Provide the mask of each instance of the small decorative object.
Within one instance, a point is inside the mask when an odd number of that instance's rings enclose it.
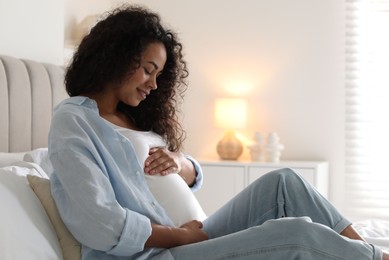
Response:
[[[234,131],[226,131],[224,137],[218,142],[217,147],[217,152],[221,159],[226,160],[235,160],[242,154],[243,150],[243,146],[241,142],[236,136]]]
[[[233,98],[220,98],[215,101],[215,125],[221,128],[225,129],[225,135],[218,143],[216,149],[218,154],[221,159],[226,160],[237,160],[243,151],[243,146],[241,141],[236,137],[235,130],[244,128],[246,124],[247,105],[247,101],[243,99]]]
[[[252,145],[248,146],[248,148],[250,151],[251,160],[254,161],[264,161],[263,149],[264,141],[262,134],[259,132],[255,132],[254,135],[254,142]]]
[[[279,141],[280,139],[277,133],[273,132],[269,134],[267,138],[267,142],[265,146],[264,145],[265,155],[266,161],[270,162],[274,162],[276,163],[280,161],[281,153],[281,152],[284,148],[284,145],[280,144]]]

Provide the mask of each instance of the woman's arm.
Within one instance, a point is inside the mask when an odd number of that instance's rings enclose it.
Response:
[[[203,241],[208,239],[207,233],[202,230],[202,222],[194,220],[189,222],[178,228],[174,227],[165,226],[154,224],[152,224],[152,231],[151,235],[145,243],[145,247],[171,248],[174,247],[198,242]]]
[[[181,171],[179,172],[178,173],[188,185],[188,186],[192,187],[196,181],[196,175],[197,175],[196,171],[192,162],[182,155],[180,156],[181,166]]]

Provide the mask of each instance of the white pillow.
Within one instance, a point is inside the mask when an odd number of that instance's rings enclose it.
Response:
[[[25,154],[25,152],[16,153],[12,153],[0,152],[0,167],[3,167],[8,166],[15,162],[22,161]]]
[[[61,247],[64,260],[81,260],[81,245],[73,236],[62,221],[55,203],[51,195],[50,180],[45,178],[37,177],[39,176],[28,175],[27,178],[33,191],[34,191],[44,208],[55,230]]]
[[[364,220],[361,220],[353,223],[353,227],[362,235],[367,242],[375,245],[380,247],[380,248],[389,252],[389,221],[381,219],[368,219]]]
[[[1,200],[0,229],[0,259],[8,260],[19,259],[39,260],[44,259],[62,259],[61,249],[54,229],[39,200],[31,189],[25,175],[29,174],[47,178],[46,174],[38,166],[31,163],[23,162],[16,165],[0,168],[0,196]]]
[[[178,227],[192,220],[197,220],[202,221],[207,217],[193,193],[183,179],[177,174],[169,174],[165,176],[157,175],[145,175],[148,186],[150,190],[160,205],[164,208],[168,215],[173,221],[174,225]]]
[[[53,171],[53,169],[50,159],[49,161],[48,148],[38,148],[31,151],[27,152],[26,152],[23,158],[24,161],[31,162],[38,164],[45,172],[49,177]]]

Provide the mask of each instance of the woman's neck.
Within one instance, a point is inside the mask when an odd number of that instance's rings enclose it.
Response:
[[[119,102],[119,100],[113,95],[109,93],[101,92],[100,93],[86,94],[87,97],[96,101],[99,111],[100,115],[101,113],[108,114],[115,114],[117,111],[117,106]]]
[[[99,93],[93,94],[84,95],[96,101],[100,116],[106,120],[118,126],[135,130],[140,130],[136,125],[131,118],[121,111],[117,109],[118,104],[119,100],[115,98],[115,96],[105,93]]]

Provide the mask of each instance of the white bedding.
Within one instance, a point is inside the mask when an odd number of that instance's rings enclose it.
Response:
[[[2,167],[11,165],[16,162],[21,161],[22,161],[26,153],[25,152],[15,153],[10,153],[0,152],[0,167]]]
[[[9,260],[18,260],[27,259],[31,260],[54,259],[62,259],[61,249],[54,229],[39,200],[31,189],[26,177],[28,174],[46,178],[48,177],[39,166],[33,163],[24,162],[20,162],[6,167],[0,168],[0,188],[1,208],[0,221],[1,225],[0,230],[0,259]]]
[[[369,243],[374,244],[385,250],[389,252],[389,221],[374,219],[371,219],[367,220],[354,222],[354,226]]]

